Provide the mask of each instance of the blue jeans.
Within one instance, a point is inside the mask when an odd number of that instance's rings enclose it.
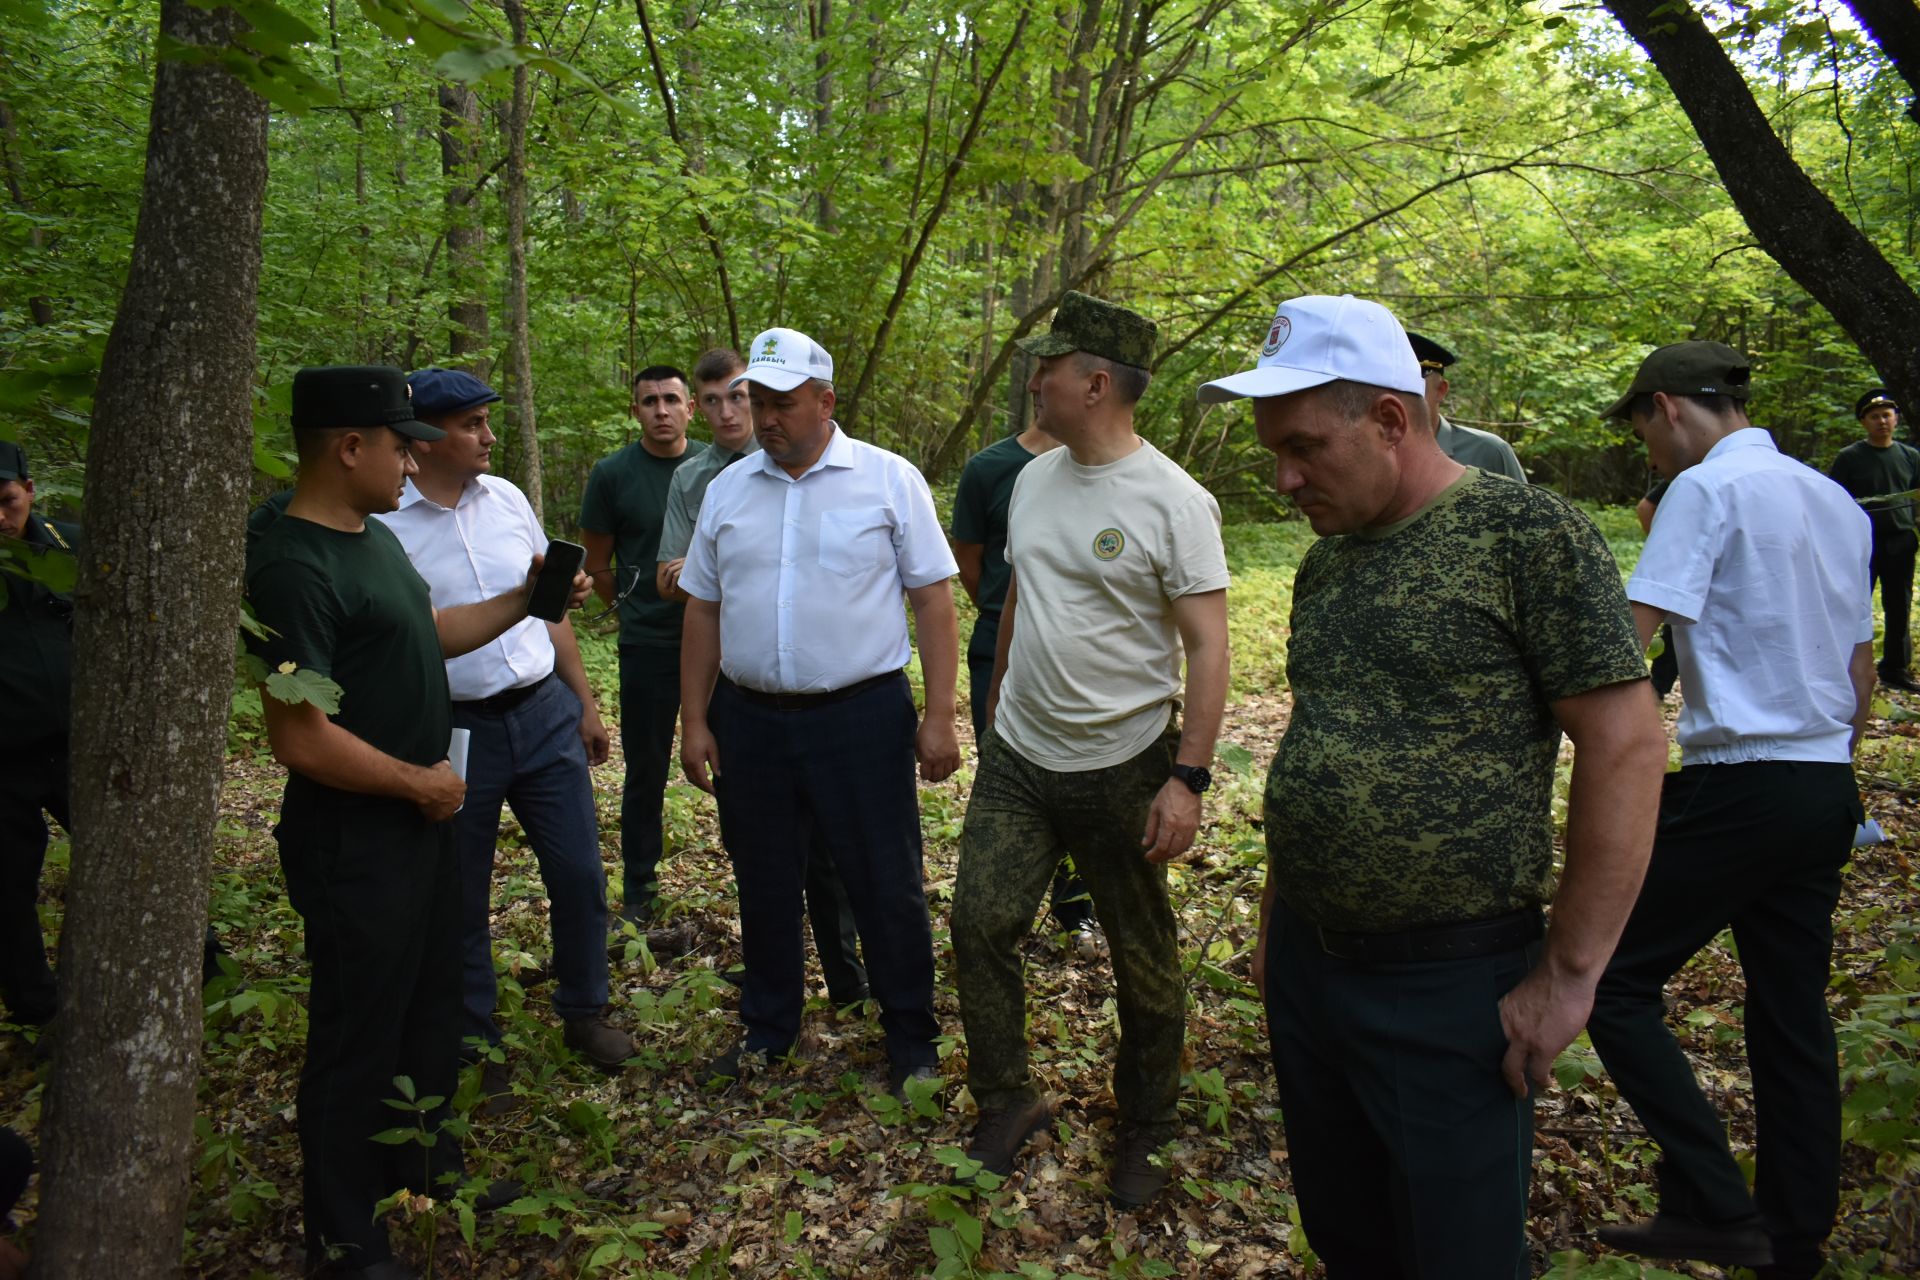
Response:
[[[578,731],[582,710],[578,697],[556,676],[528,698],[504,712],[482,712],[470,704],[454,703],[453,724],[471,731],[465,805],[452,821],[461,885],[464,1025],[462,1034],[497,1043],[501,1036],[492,1018],[496,994],[489,925],[493,865],[502,801],[510,805],[534,851],[550,903],[555,1012],[565,1020],[597,1014],[608,1002],[607,916],[605,878],[587,759]]]

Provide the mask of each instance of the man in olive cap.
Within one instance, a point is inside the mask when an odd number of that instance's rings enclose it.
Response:
[[[1441,407],[1451,387],[1446,372],[1459,358],[1446,347],[1420,334],[1409,332],[1407,336],[1421,370],[1426,404],[1436,441],[1442,451],[1456,462],[1527,483],[1528,477],[1510,444],[1494,433],[1453,423],[1441,414]]]
[[[404,373],[386,365],[301,369],[292,387],[292,427],[301,465],[293,498],[249,548],[246,590],[270,637],[249,642],[270,671],[326,676],[340,690],[337,711],[268,694],[261,698],[271,749],[289,773],[276,834],[291,903],[304,919],[311,975],[307,1051],[298,1095],[308,1272],[396,1280],[413,1274],[395,1263],[376,1203],[402,1186],[445,1196],[444,1179],[460,1175],[460,1145],[444,1132],[432,1148],[378,1143],[374,1136],[394,1126],[395,1077],[408,1077],[415,1097],[451,1098],[456,1081],[461,1015],[460,884],[448,819],[462,806],[466,786],[447,761],[451,712],[445,661],[484,646],[524,619],[538,555],[522,583],[482,602],[438,610],[396,536],[372,515],[394,511],[415,468],[410,443],[443,439],[443,431],[416,419]],[[577,574],[571,604],[583,601],[590,584]],[[444,1104],[422,1118],[432,1130],[445,1115]]]
[[[995,1173],[1007,1174],[1022,1145],[1051,1115],[1028,1067],[1025,988],[1019,950],[1063,853],[1071,854],[1110,941],[1121,1030],[1113,1081],[1120,1122],[1109,1188],[1116,1204],[1139,1206],[1160,1193],[1169,1171],[1153,1159],[1175,1130],[1186,1002],[1164,864],[1190,849],[1199,823],[1228,682],[1227,577],[1218,505],[1207,491],[1133,430],[1134,406],[1147,387],[1156,331],[1152,322],[1115,304],[1068,291],[1047,334],[1021,341],[1037,362],[1029,383],[1037,425],[1066,446],[1035,458],[1020,472],[1010,501],[1006,553],[1012,572],[1003,606],[985,737],[962,837],[951,924],[961,1009],[968,1040],[969,1087],[981,1111],[967,1154]]]
[[[1660,348],[1646,358],[1627,393],[1608,409],[1645,441],[1653,469],[1671,481],[1627,589],[1642,646],[1670,619],[1686,701],[1677,726],[1682,768],[1664,775],[1656,840],[1641,893],[1598,988],[1588,1028],[1593,1045],[1661,1151],[1658,1213],[1648,1221],[1599,1227],[1603,1243],[1639,1254],[1757,1268],[1766,1280],[1808,1280],[1818,1272],[1837,1209],[1841,1119],[1834,1030],[1827,1002],[1832,918],[1861,807],[1851,763],[1873,693],[1868,520],[1838,485],[1783,454],[1748,418],[1748,360],[1722,343],[1693,341]],[[1730,1150],[1725,1125],[1703,1093],[1666,1022],[1662,987],[1695,953],[1730,927],[1746,981],[1745,1034],[1759,1124],[1754,1193]]]
[[[1884,614],[1884,633],[1878,671],[1881,683],[1907,692],[1920,692],[1911,670],[1912,646],[1909,628],[1916,555],[1920,548],[1920,534],[1916,534],[1914,489],[1920,488],[1920,449],[1895,439],[1900,407],[1883,388],[1873,388],[1856,401],[1855,414],[1865,431],[1865,438],[1841,449],[1828,473],[1870,514],[1872,531],[1871,579],[1879,585]]]
[[[71,582],[78,526],[49,520],[33,512],[35,491],[25,452],[14,442],[0,441],[0,539],[11,542],[0,554],[0,711],[8,725],[6,757],[0,768],[0,993],[10,1022],[39,1027],[55,1015],[55,988],[36,909],[41,871],[48,838],[43,812],[68,826],[68,747],[72,601],[67,591],[54,589],[57,577]],[[37,572],[60,566],[59,574]]]

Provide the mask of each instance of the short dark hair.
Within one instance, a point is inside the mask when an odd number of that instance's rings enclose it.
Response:
[[[690,384],[685,373],[677,367],[663,364],[656,364],[645,368],[635,375],[632,381],[632,387],[636,390],[639,383],[643,381],[656,381],[679,380],[685,388],[690,389]]]
[[[296,427],[292,429],[297,459],[303,464],[318,456],[339,440],[346,431],[358,431],[365,437],[374,432],[387,429],[386,425],[379,423],[360,426],[314,427]]]
[[[725,347],[717,347],[704,352],[695,363],[692,371],[694,384],[702,384],[734,376],[746,368],[746,361],[733,349]]]
[[[1370,411],[1380,395],[1393,395],[1405,401],[1418,401],[1421,408],[1420,421],[1425,422],[1425,397],[1419,394],[1350,380],[1336,380],[1322,385],[1322,390],[1332,407],[1348,422],[1354,421]]]
[[[1725,394],[1666,393],[1677,399],[1688,401],[1717,418],[1725,418],[1736,410],[1744,412],[1747,402]],[[1654,392],[1637,393],[1628,404],[1627,418],[1652,415],[1654,411]]]
[[[1136,404],[1147,390],[1151,377],[1150,372],[1142,367],[1126,364],[1107,357],[1081,351],[1075,353],[1083,373],[1103,369],[1108,373],[1120,404],[1127,407]]]

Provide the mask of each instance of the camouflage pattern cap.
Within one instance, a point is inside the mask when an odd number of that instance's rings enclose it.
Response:
[[[1152,321],[1124,307],[1075,291],[1068,291],[1062,300],[1047,333],[1017,340],[1018,348],[1036,357],[1049,357],[1079,351],[1143,369],[1150,368],[1158,329]]]

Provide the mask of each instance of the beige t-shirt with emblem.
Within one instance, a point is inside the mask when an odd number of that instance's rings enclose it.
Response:
[[[1144,441],[1131,455],[1102,466],[1081,466],[1065,447],[1042,454],[1020,472],[1011,498],[1006,555],[1017,577],[1014,635],[993,728],[1022,758],[1059,773],[1089,771],[1124,762],[1149,746],[1163,731],[1182,686],[1182,648],[1171,603],[1182,595],[1224,589],[1228,584],[1219,508],[1212,495],[1152,445]]]

